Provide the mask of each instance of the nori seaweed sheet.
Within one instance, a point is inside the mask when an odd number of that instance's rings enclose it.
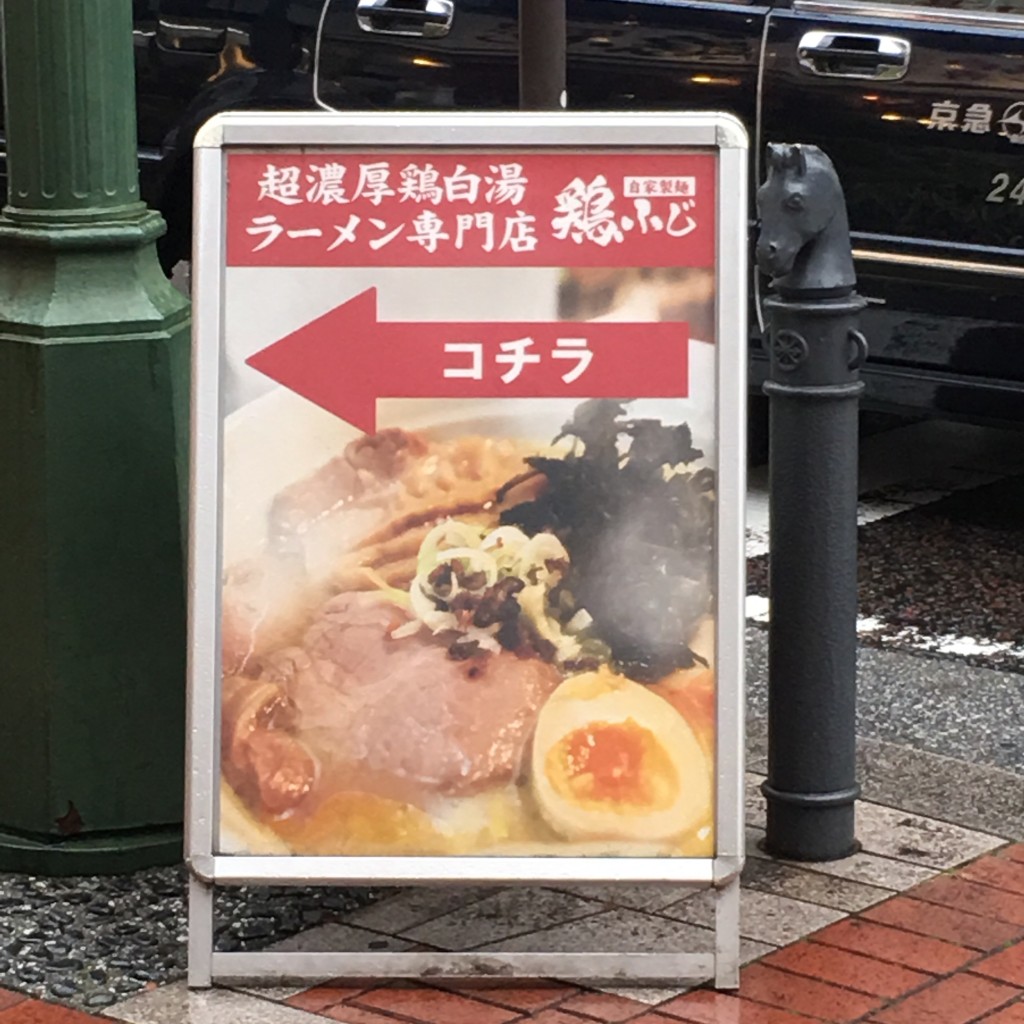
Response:
[[[571,565],[565,585],[576,603],[593,617],[593,633],[611,649],[613,664],[634,679],[648,682],[703,661],[687,645],[698,623],[712,609],[715,479],[712,469],[685,470],[704,454],[693,446],[689,425],[664,425],[658,420],[625,418],[627,401],[595,400],[582,403],[554,441],[569,437],[576,442],[565,458],[529,457],[528,464],[546,477],[547,485],[538,497],[501,512],[501,523],[514,525],[531,535],[544,531],[553,532],[567,548]]]

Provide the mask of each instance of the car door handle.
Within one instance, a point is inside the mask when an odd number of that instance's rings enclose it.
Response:
[[[900,79],[906,75],[909,65],[911,46],[910,42],[897,36],[850,33],[820,30],[814,30],[804,34],[799,41],[797,55],[800,67],[806,71],[819,76],[890,81]]]
[[[195,54],[218,54],[223,50],[227,40],[227,29],[223,26],[207,24],[201,21],[182,18],[170,19],[162,17],[157,20],[155,38],[158,46],[163,50]]]
[[[356,13],[358,25],[363,31],[391,35],[437,38],[446,35],[451,28],[454,12],[454,0],[358,0]]]

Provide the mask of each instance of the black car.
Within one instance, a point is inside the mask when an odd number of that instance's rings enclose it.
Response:
[[[816,143],[831,156],[845,185],[861,292],[870,302],[862,322],[872,352],[863,373],[869,407],[1024,425],[1024,0],[950,0],[950,6],[826,0],[784,0],[774,5],[733,0],[568,0],[568,102],[573,109],[711,109],[731,111],[745,122],[754,145],[753,176],[760,179],[760,156],[767,141]],[[140,164],[144,196],[164,213],[169,229],[159,248],[166,269],[189,256],[192,140],[197,127],[216,111],[231,109],[342,109],[513,108],[517,107],[517,0],[134,0]],[[753,338],[752,386],[764,378],[767,362]]]

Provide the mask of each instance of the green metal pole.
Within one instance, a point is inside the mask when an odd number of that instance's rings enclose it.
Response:
[[[187,304],[160,273],[154,246],[164,222],[139,201],[136,159],[131,0],[4,0],[0,6],[10,195],[0,218],[0,733],[0,869],[52,874],[115,871],[180,860],[185,651],[182,509],[185,501],[189,325]]]

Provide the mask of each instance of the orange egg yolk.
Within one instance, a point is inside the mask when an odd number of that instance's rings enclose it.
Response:
[[[657,811],[670,806],[677,791],[677,773],[670,759],[652,732],[630,719],[614,723],[596,722],[567,734],[548,754],[546,767],[548,777],[557,793],[577,804],[616,805]]]

